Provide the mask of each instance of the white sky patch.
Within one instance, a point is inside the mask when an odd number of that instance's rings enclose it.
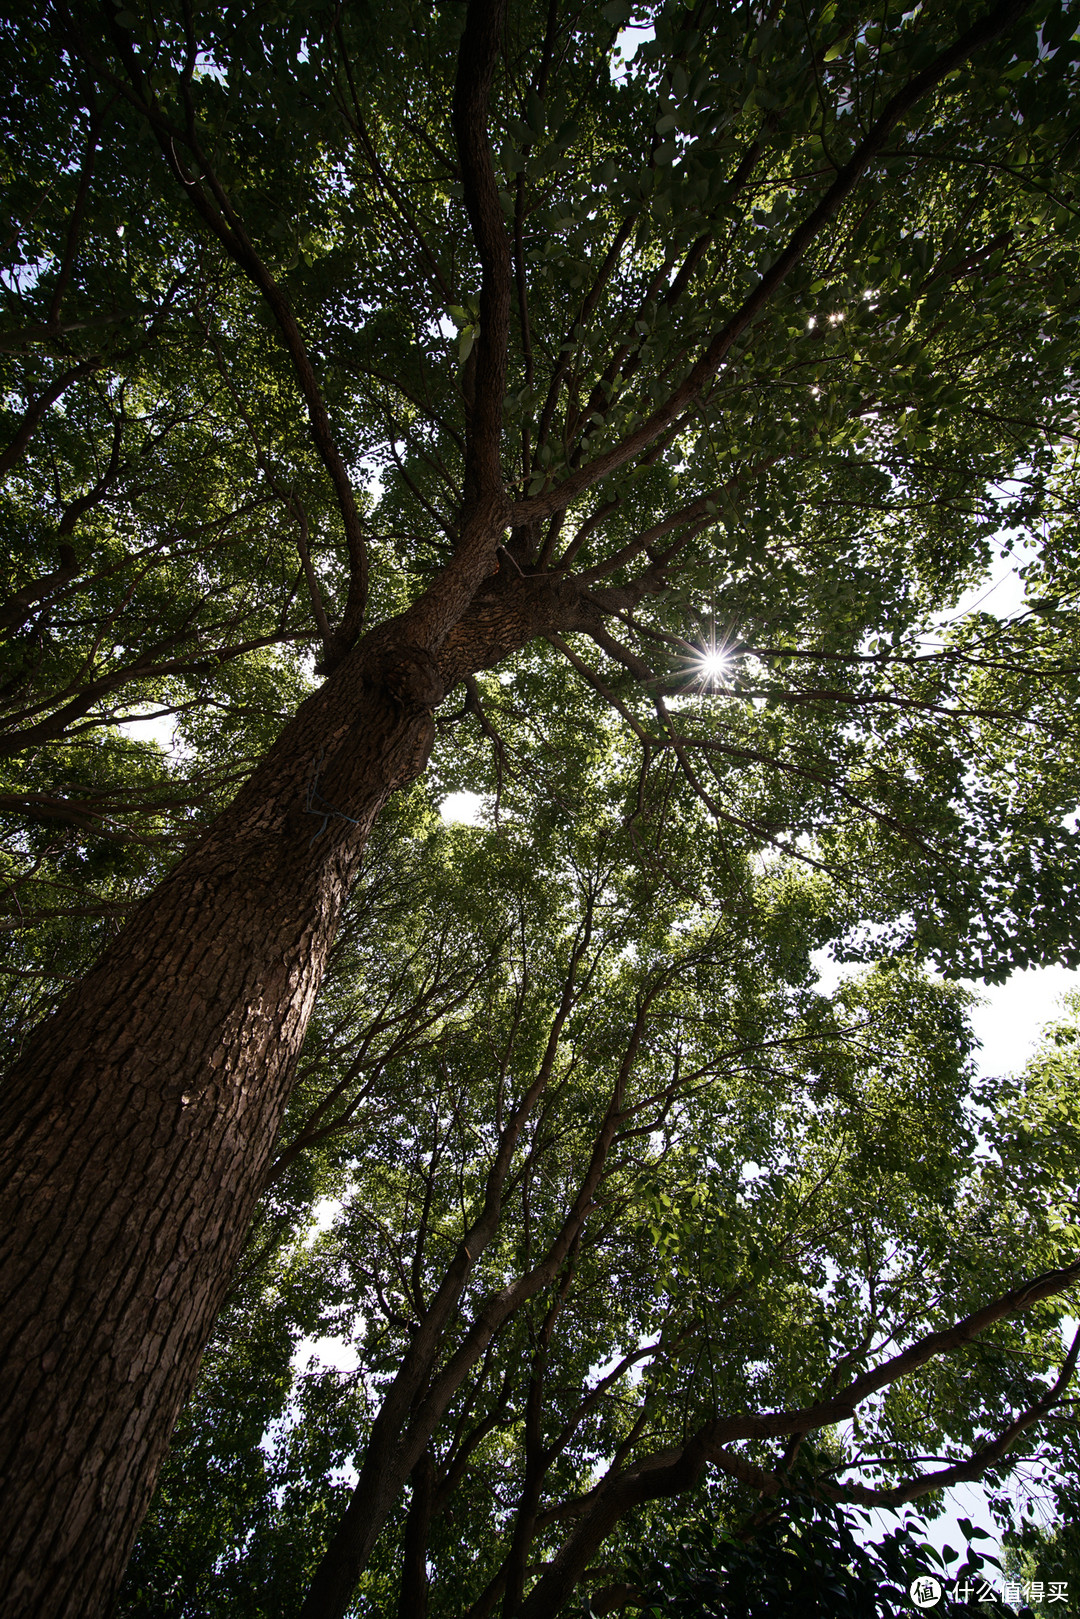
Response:
[[[360,1356],[353,1343],[343,1337],[328,1335],[319,1337],[304,1337],[296,1344],[289,1362],[293,1379],[292,1393],[283,1413],[272,1421],[260,1437],[259,1448],[267,1458],[275,1458],[286,1443],[290,1433],[301,1419],[301,1404],[298,1394],[296,1379],[325,1370],[346,1374],[354,1373],[360,1365]],[[347,1464],[345,1468],[330,1475],[331,1481],[355,1484],[359,1475],[353,1464]]]
[[[1026,608],[1024,581],[1019,577],[1018,568],[1021,562],[1007,563],[1003,557],[1000,564],[992,570],[990,576],[968,590],[950,611],[942,615],[940,622],[944,625],[952,624],[970,612],[978,610],[1002,620],[1011,618]]]
[[[1080,989],[1080,972],[1057,965],[1016,972],[1002,985],[990,986],[972,982],[965,985],[981,997],[982,1004],[970,1009],[969,1016],[982,1048],[978,1060],[981,1073],[987,1077],[1019,1072],[1033,1054],[1045,1026],[1062,1015],[1061,999],[1066,993]]]
[[[3,274],[3,279],[10,283],[19,294],[25,296],[33,290],[41,276],[53,262],[52,256],[48,254],[34,261],[25,262],[9,268]]]
[[[294,1373],[302,1373],[317,1367],[348,1373],[355,1371],[360,1363],[360,1357],[355,1345],[342,1337],[324,1336],[317,1338],[304,1338],[299,1341],[292,1355],[291,1364]]]
[[[463,824],[476,825],[481,823],[483,816],[484,800],[482,796],[467,790],[447,795],[440,805],[440,814],[444,824]]]
[[[154,741],[164,754],[169,755],[182,751],[182,746],[175,734],[176,718],[174,714],[163,714],[152,709],[148,715],[132,715],[115,726],[121,734],[141,742]]]
[[[331,1227],[344,1206],[343,1201],[338,1198],[323,1198],[316,1202],[312,1210],[313,1223],[308,1229],[304,1238],[304,1247],[308,1246],[323,1232]]]
[[[629,25],[621,30],[615,40],[610,72],[613,81],[619,81],[626,77],[628,69],[641,45],[655,37],[655,30],[652,24],[638,26]]]
[[[1025,582],[1020,576],[1020,569],[1039,555],[1038,541],[1029,532],[1026,538],[1023,530],[1006,528],[999,531],[992,542],[997,551],[982,577],[961,596],[953,607],[936,616],[933,621],[938,628],[944,629],[955,624],[967,614],[977,610],[1003,621],[1009,620],[1028,609]],[[996,496],[1002,502],[1021,493],[1024,481],[1008,478],[997,489]]]
[[[925,1525],[925,1540],[940,1553],[946,1545],[959,1554],[959,1563],[965,1559],[967,1542],[958,1522],[959,1517],[967,1518],[974,1527],[986,1530],[991,1538],[972,1542],[976,1551],[1000,1557],[1001,1550],[997,1529],[989,1509],[983,1486],[973,1483],[953,1485],[948,1492],[948,1505],[943,1515]],[[864,1531],[854,1531],[865,1542],[878,1543],[903,1520],[903,1515],[873,1506],[870,1510],[872,1523]],[[905,1510],[922,1518],[923,1501],[915,1500]],[[983,1575],[996,1587],[996,1571],[990,1567]],[[951,1594],[951,1584],[940,1577]]]
[[[857,964],[840,964],[833,960],[827,948],[822,948],[811,952],[810,961],[818,976],[817,989],[821,995],[831,996],[845,978],[852,977],[863,969]]]

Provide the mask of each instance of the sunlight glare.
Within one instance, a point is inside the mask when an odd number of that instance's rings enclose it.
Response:
[[[719,682],[727,679],[729,674],[729,661],[726,655],[717,651],[709,651],[702,656],[700,667],[702,675],[709,682]]]

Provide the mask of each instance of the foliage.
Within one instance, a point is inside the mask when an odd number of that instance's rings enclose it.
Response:
[[[485,443],[507,502],[482,578],[437,649],[447,688],[427,783],[382,812],[338,935],[249,1247],[133,1564],[123,1612],[197,1614],[297,1612],[350,1501],[372,1505],[356,1611],[389,1613],[414,1576],[435,1614],[555,1612],[570,1594],[625,1575],[637,1545],[676,1535],[708,1479],[717,1525],[734,1525],[753,1492],[784,1495],[805,1430],[818,1433],[812,1482],[834,1515],[782,1519],[765,1554],[783,1568],[785,1537],[895,1574],[908,1540],[856,1551],[839,1502],[941,1490],[965,1467],[1002,1489],[1022,1433],[1042,1464],[1059,1454],[1058,1513],[1075,1517],[1075,1463],[1058,1290],[1018,1300],[1029,1280],[1077,1263],[1074,1024],[1020,1077],[974,1081],[961,978],[1080,958],[1076,863],[1078,643],[1076,15],[1056,0],[984,12],[935,0],[892,16],[865,4],[508,6],[479,134],[453,108],[471,73],[462,33],[482,5],[124,7],[9,6],[0,28],[15,90],[3,113],[6,148],[0,583],[0,919],[13,938],[2,1019],[11,1050],[209,824],[321,678],[438,596],[468,548]],[[1003,1298],[1002,1315],[870,1388],[865,1378]],[[352,1345],[354,1373],[297,1367],[297,1343],[327,1337]],[[815,992],[810,956],[820,948],[864,967],[829,998]],[[434,806],[463,789],[486,801],[481,827],[444,828]],[[734,1546],[703,1521],[693,1555],[735,1580]],[[809,1427],[720,1433],[724,1423],[807,1411]],[[148,711],[176,726],[170,755],[131,728]],[[992,570],[1010,566],[1022,605],[994,613]],[[472,196],[489,168],[497,231]],[[313,1236],[312,1211],[332,1199],[333,1223]]]
[[[691,1525],[683,1538],[642,1561],[636,1606],[677,1619],[760,1619],[796,1619],[802,1615],[833,1619],[888,1619],[913,1612],[908,1590],[920,1576],[932,1576],[946,1589],[932,1612],[953,1619],[981,1611],[981,1605],[953,1597],[957,1582],[973,1583],[987,1564],[996,1562],[969,1544],[963,1563],[951,1570],[925,1539],[925,1525],[911,1513],[876,1541],[867,1541],[867,1516],[794,1495],[781,1515],[763,1524],[750,1539],[738,1539],[707,1517]]]
[[[443,828],[414,800],[373,844],[337,964],[312,1031],[270,1198],[251,1241],[252,1256],[217,1336],[132,1567],[122,1612],[292,1612],[343,1509],[416,1337],[466,1245],[475,1261],[428,1377],[431,1391],[458,1356],[467,1364],[428,1446],[437,1487],[426,1548],[432,1614],[480,1613],[504,1591],[516,1531],[528,1534],[530,1560],[553,1555],[568,1533],[559,1507],[585,1501],[631,1442],[637,1455],[676,1453],[723,1414],[804,1407],[1026,1275],[1049,1271],[1076,1251],[1068,1216],[1080,1145],[1055,1109],[1071,1107],[1076,1073],[1048,1090],[1035,1079],[974,1082],[962,992],[894,964],[845,981],[831,1002],[812,990],[813,882],[774,874],[758,881],[753,927],[743,911],[710,917],[662,882],[643,883],[616,804],[550,827]],[[1041,1401],[1060,1358],[1060,1304],[1052,1299],[896,1381],[806,1450],[801,1477],[846,1499],[883,1499],[897,1486],[933,1473],[977,1455],[1012,1413]],[[592,1586],[639,1582],[638,1553],[685,1521],[686,1504],[659,1499],[630,1512],[589,1567]],[[550,1084],[524,1123],[495,1233],[484,1248],[471,1237],[506,1120],[535,1077],[555,1036]],[[359,1590],[356,1613],[393,1611],[408,1519],[403,1505],[391,1515]],[[601,1149],[604,1173],[565,1258],[500,1317],[497,1308],[550,1254]],[[710,1471],[714,1511],[730,1525],[750,1506],[738,1460],[722,1449]],[[652,995],[612,1141],[602,1148],[603,1128],[644,997]],[[766,1482],[790,1464],[789,1439],[734,1446]],[[305,1213],[320,1193],[342,1198],[329,1229],[298,1242]],[[842,1559],[844,1517],[824,1514],[812,1530]],[[1021,1454],[1051,1458],[1056,1446],[1048,1423]],[[1023,1130],[1039,1133],[1029,1156],[1016,1150]],[[1010,1478],[1014,1456],[989,1475]]]
[[[1077,310],[1070,115],[1075,55],[1069,10],[1037,5],[1007,39],[937,86],[874,158],[858,189],[736,336],[718,375],[641,459],[586,478],[666,407],[719,323],[742,320],[745,296],[863,141],[876,111],[956,33],[955,7],[926,7],[887,26],[852,4],[746,10],[635,12],[654,35],[613,72],[625,6],[575,16],[513,11],[491,114],[496,173],[519,285],[507,349],[502,469],[520,504],[499,584],[536,572],[577,581],[608,624],[592,653],[543,639],[507,649],[498,680],[480,673],[466,719],[479,727],[445,767],[468,775],[513,707],[546,717],[567,700],[618,715],[643,756],[642,832],[680,773],[705,797],[727,844],[814,854],[832,883],[834,914],[853,947],[912,942],[947,968],[1000,976],[1011,965],[1077,956],[1069,925],[1073,838],[1061,821],[1074,805],[1072,354]],[[226,785],[259,754],[302,687],[276,647],[334,648],[340,615],[354,616],[356,523],[362,531],[373,621],[413,601],[449,553],[461,500],[480,268],[446,124],[462,8],[329,11],[299,4],[174,18],[126,11],[111,32],[88,10],[10,16],[4,39],[18,86],[5,131],[20,160],[6,199],[12,230],[5,396],[13,438],[5,514],[12,599],[5,694],[13,773],[2,809],[51,817],[60,845],[9,845],[9,881],[32,883],[28,913],[48,924],[48,873],[70,843],[137,840],[143,816],[220,802],[206,778],[127,786],[69,767],[64,749],[147,705],[183,717]],[[1014,619],[942,616],[1003,545],[1028,561],[1029,607]],[[304,332],[306,383],[275,312],[283,301]],[[728,659],[692,698],[702,644]],[[482,770],[526,768],[506,741]],[[343,496],[338,462],[368,485]]]

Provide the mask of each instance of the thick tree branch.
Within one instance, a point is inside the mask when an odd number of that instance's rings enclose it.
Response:
[[[59,373],[41,393],[29,402],[11,442],[0,455],[0,476],[4,475],[20,461],[44,415],[74,383],[100,369],[103,362],[101,357],[95,356]]]
[[[46,599],[80,574],[80,566],[75,552],[69,544],[63,543],[59,547],[60,566],[49,573],[14,592],[0,605],[0,629],[11,631],[19,629],[26,620],[33,605]]]
[[[780,1475],[757,1466],[728,1448],[733,1442],[808,1433],[853,1416],[860,1402],[935,1357],[962,1347],[999,1320],[1011,1318],[1042,1299],[1060,1294],[1080,1278],[1079,1262],[1031,1280],[941,1332],[929,1334],[900,1355],[846,1386],[829,1400],[797,1411],[724,1418],[704,1426],[683,1445],[642,1459],[625,1473],[607,1477],[584,1499],[591,1503],[577,1529],[556,1555],[520,1609],[520,1619],[547,1619],[566,1601],[597,1550],[622,1516],[646,1501],[684,1492],[693,1486],[709,1462],[758,1491],[774,1495],[782,1486]],[[1020,1431],[1044,1415],[1074,1373],[1080,1335],[1070,1351],[1061,1375],[1046,1399],[1017,1419],[995,1444],[1007,1449]]]
[[[820,202],[792,234],[786,246],[733,315],[715,335],[682,384],[633,433],[547,491],[513,506],[512,520],[515,526],[535,522],[565,507],[605,477],[623,468],[650,446],[657,437],[678,422],[714,378],[739,337],[754,323],[823,229],[851,195],[894,128],[919,101],[981,48],[1001,35],[1031,8],[1031,0],[1003,0],[911,79],[892,98],[847,163],[842,166]]]
[[[413,1469],[411,1477],[411,1497],[406,1522],[402,1554],[402,1568],[397,1619],[425,1619],[428,1609],[429,1583],[427,1569],[427,1554],[434,1490],[434,1461],[430,1451],[425,1451]]]
[[[968,1459],[936,1472],[919,1476],[891,1489],[876,1489],[854,1483],[833,1485],[819,1484],[820,1493],[834,1501],[855,1501],[890,1507],[902,1505],[935,1490],[946,1488],[956,1483],[976,1481],[1007,1454],[1021,1435],[1053,1412],[1059,1404],[1074,1375],[1080,1346],[1080,1330],[1074,1338],[1057,1379],[1045,1396],[1017,1415],[994,1440],[976,1449]]]

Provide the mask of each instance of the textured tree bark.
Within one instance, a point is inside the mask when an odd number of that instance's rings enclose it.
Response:
[[[0,1092],[0,1512],[0,1582],[7,1619],[83,1619],[108,1612],[178,1412],[194,1380],[270,1159],[304,1031],[345,897],[374,817],[391,792],[413,781],[426,765],[442,683],[431,654],[382,640],[358,649],[305,705],[201,845],[138,910],[108,952],[53,1018]]]

